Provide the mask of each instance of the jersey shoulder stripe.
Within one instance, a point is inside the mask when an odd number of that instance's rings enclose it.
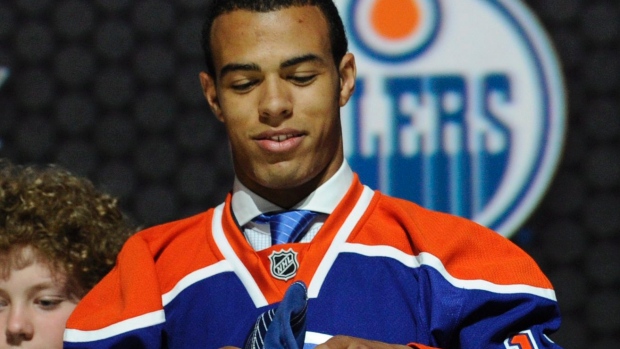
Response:
[[[495,232],[472,221],[456,216],[426,209],[414,203],[377,193],[378,199],[371,212],[366,212],[367,220],[349,237],[348,242],[371,246],[384,245],[391,246],[409,255],[418,255],[425,252],[438,258],[449,274],[458,279],[471,280],[481,279],[500,285],[524,284],[539,288],[552,289],[551,284],[530,256],[508,239]]]
[[[552,289],[536,287],[523,284],[519,284],[503,285],[480,279],[473,280],[459,279],[455,277],[448,272],[440,259],[429,253],[423,252],[415,256],[407,254],[391,246],[370,246],[352,243],[348,243],[343,246],[341,252],[358,254],[368,257],[389,258],[397,261],[409,268],[418,268],[425,266],[433,268],[448,282],[453,286],[460,289],[479,290],[487,291],[499,294],[503,294],[526,293],[551,300],[556,302],[556,296]]]

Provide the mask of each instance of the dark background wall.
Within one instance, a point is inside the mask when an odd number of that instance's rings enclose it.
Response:
[[[224,129],[209,112],[201,93],[197,75],[203,68],[199,39],[205,0],[142,0],[138,1],[120,0],[13,0],[0,2],[0,65],[11,68],[11,77],[0,89],[0,155],[19,163],[58,163],[92,179],[96,184],[120,197],[123,206],[137,223],[147,226],[193,214],[220,203],[231,185],[233,176]],[[620,2],[613,0],[527,0],[527,4],[538,16],[554,42],[564,69],[568,100],[568,133],[563,157],[553,183],[538,208],[513,239],[534,257],[555,285],[564,319],[562,328],[553,338],[565,348],[620,348]]]

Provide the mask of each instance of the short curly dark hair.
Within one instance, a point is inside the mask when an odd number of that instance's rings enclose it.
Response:
[[[216,18],[224,14],[239,10],[245,10],[255,12],[269,12],[292,7],[307,6],[316,6],[325,17],[328,25],[332,55],[336,67],[338,67],[342,59],[347,52],[348,48],[348,42],[344,25],[337,8],[332,0],[211,0],[208,5],[204,23],[203,22],[201,44],[203,50],[207,73],[217,80],[217,73],[215,70],[211,45],[211,32],[213,24]]]
[[[74,297],[81,298],[114,266],[117,255],[126,239],[137,230],[129,218],[120,211],[117,199],[96,189],[88,179],[75,175],[57,165],[33,166],[22,166],[16,165],[5,159],[0,159],[0,278],[9,278],[12,269],[21,269],[36,261],[48,264],[53,275],[66,274],[67,290]],[[35,253],[24,253],[28,249]]]

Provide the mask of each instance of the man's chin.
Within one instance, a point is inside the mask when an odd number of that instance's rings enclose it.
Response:
[[[295,176],[284,176],[280,174],[275,176],[271,176],[262,182],[262,186],[268,189],[273,190],[293,190],[303,185],[308,182],[308,178],[301,177]]]

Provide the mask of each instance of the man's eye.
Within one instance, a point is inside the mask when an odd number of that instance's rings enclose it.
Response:
[[[289,77],[289,80],[293,81],[293,83],[300,85],[305,85],[309,84],[314,81],[314,80],[317,75],[315,74],[311,74],[313,75],[294,75]]]
[[[231,88],[236,91],[241,92],[246,91],[252,88],[256,83],[256,81],[251,80],[253,81],[248,81],[240,83],[235,83],[231,85]]]

